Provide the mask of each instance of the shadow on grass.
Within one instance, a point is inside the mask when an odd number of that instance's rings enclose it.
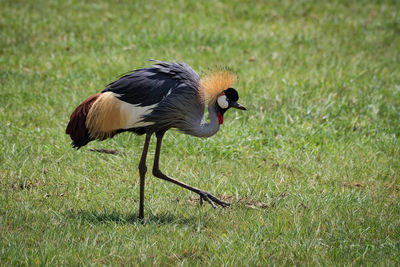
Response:
[[[171,214],[159,214],[155,215],[150,213],[148,213],[143,221],[138,218],[138,214],[123,214],[117,211],[108,212],[88,211],[80,211],[72,211],[68,212],[67,216],[76,219],[86,221],[92,224],[101,224],[114,223],[123,225],[124,224],[154,224],[158,225],[167,224],[180,224],[184,225],[196,223],[197,217],[192,217],[184,218],[175,216]]]

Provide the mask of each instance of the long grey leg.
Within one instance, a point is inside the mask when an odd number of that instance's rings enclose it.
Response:
[[[148,152],[148,149],[152,133],[147,133],[146,136],[142,154],[139,165],[140,183],[140,194],[139,213],[139,219],[144,219],[144,195],[145,179],[145,175],[147,171],[146,161],[146,157]]]
[[[155,155],[153,169],[153,174],[154,176],[159,178],[173,183],[189,190],[196,193],[200,195],[200,199],[201,203],[203,198],[205,200],[209,203],[210,203],[213,208],[217,207],[215,204],[219,205],[223,207],[227,207],[231,205],[231,203],[226,202],[219,199],[208,192],[191,186],[189,185],[174,179],[162,173],[159,168],[159,160],[162,142],[162,138],[163,138],[165,132],[156,132],[157,142]]]

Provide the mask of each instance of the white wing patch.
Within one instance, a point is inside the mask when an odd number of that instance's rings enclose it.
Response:
[[[94,102],[87,115],[86,126],[89,132],[90,137],[97,139],[102,139],[111,137],[116,130],[121,129],[125,129],[148,126],[155,123],[142,121],[143,117],[151,112],[158,104],[144,106],[135,105],[124,102],[117,98],[118,95],[111,92],[105,92]]]
[[[141,106],[128,103],[121,101],[120,109],[121,117],[122,117],[126,118],[121,126],[122,129],[126,129],[146,126],[154,124],[153,122],[143,122],[142,120],[143,116],[148,115],[157,105],[158,104],[154,104],[149,106]]]

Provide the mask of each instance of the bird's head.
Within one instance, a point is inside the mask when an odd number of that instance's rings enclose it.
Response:
[[[218,110],[217,115],[218,113],[219,123],[222,124],[223,122],[223,116],[226,111],[230,108],[234,108],[242,110],[246,110],[246,108],[237,102],[239,98],[238,92],[233,88],[229,88],[225,90],[218,96],[217,101]]]

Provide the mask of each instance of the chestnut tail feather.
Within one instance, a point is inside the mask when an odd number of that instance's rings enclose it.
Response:
[[[90,109],[93,104],[102,93],[97,93],[87,99],[78,106],[70,116],[70,120],[67,126],[66,130],[66,134],[70,135],[72,142],[73,147],[78,149],[93,140],[89,135],[88,130],[86,126],[86,121],[88,113]]]

